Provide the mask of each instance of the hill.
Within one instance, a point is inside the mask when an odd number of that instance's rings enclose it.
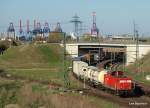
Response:
[[[122,68],[126,73],[127,71],[127,74],[134,78],[136,80],[144,83],[150,85],[150,81],[146,80],[146,76],[149,75],[150,75],[150,64],[149,66],[150,62],[150,53],[149,53],[146,55],[141,59],[140,59],[136,62],[135,63],[125,67],[122,67]]]
[[[107,108],[118,108],[122,107],[117,104],[118,103],[108,102],[108,101],[101,98],[85,95],[81,95],[80,93],[76,92],[63,92],[63,88],[62,87],[64,81],[63,79],[64,75],[63,68],[64,70],[63,57],[63,49],[57,44],[45,44],[37,45],[31,44],[27,44],[25,45],[24,45],[12,47],[6,50],[3,55],[0,55],[0,75],[3,73],[8,73],[6,74],[10,76],[9,77],[5,78],[0,76],[0,108],[4,108],[7,106],[16,106],[20,108],[54,108],[61,108],[59,107],[66,108],[100,108],[100,107]],[[48,81],[56,83],[60,85],[61,87],[54,87],[54,85],[49,83],[47,84],[32,81],[30,80],[47,81]],[[84,85],[82,85],[74,79],[72,75],[71,86],[75,87],[80,86],[80,87]],[[16,79],[11,79],[12,77],[11,76],[15,76]],[[66,60],[67,65],[66,66],[70,63]],[[78,105],[77,103],[76,105],[77,101],[78,99]],[[23,80],[26,79],[28,80]]]
[[[63,56],[63,51],[61,47],[57,44],[49,44],[39,45],[27,44],[25,45],[24,45],[12,47],[5,51],[3,55],[0,56],[0,69],[10,74],[11,74],[15,75],[19,77],[23,77],[31,79],[36,79],[48,81],[51,79],[52,80],[62,84],[61,77],[62,79],[63,69],[63,59],[62,54]]]

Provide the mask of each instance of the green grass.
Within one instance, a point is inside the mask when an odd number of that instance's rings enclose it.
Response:
[[[120,66],[120,69],[126,72],[126,74],[130,76],[136,80],[144,83],[150,85],[150,81],[146,80],[146,75],[150,75],[150,64],[149,66],[150,62],[150,58],[148,57],[150,57],[150,53],[149,53],[146,55],[141,59],[140,59],[135,63],[128,66],[122,67],[124,66]]]
[[[63,69],[63,51],[61,47],[57,44],[46,44],[40,45],[26,44],[28,45],[23,45],[9,48],[4,54],[0,56],[0,69],[2,69],[8,73],[11,74],[21,77],[24,77],[28,79],[33,79],[50,81],[50,80],[55,82],[62,83],[63,75],[64,74]]]
[[[39,45],[38,48],[41,52],[43,54],[43,58],[48,61],[48,62],[50,65],[54,65],[55,64],[56,65],[58,63],[62,63],[63,61],[63,50],[59,47],[61,46],[55,45],[50,45],[52,46],[44,45]]]
[[[84,95],[83,96],[77,93],[71,93],[67,95],[71,96],[82,97],[88,100],[90,100],[88,101],[94,103],[101,108],[123,108],[115,103],[108,101],[104,99],[92,96]]]
[[[4,80],[2,81],[4,82],[0,83],[0,108],[4,108],[5,105],[12,103],[13,104],[17,103],[17,95],[21,86],[21,83],[17,81],[10,81],[5,79],[1,79],[0,77],[0,80]]]
[[[52,44],[38,45],[29,44],[27,45],[23,45],[9,48],[4,54],[0,56],[0,69],[7,73],[8,73],[17,77],[18,77],[31,80],[35,80],[48,81],[63,85],[64,83],[64,73],[63,68],[64,70],[63,57],[63,50],[60,46],[56,44]],[[81,107],[82,105],[82,101],[86,106],[86,104],[90,105],[90,103],[88,104],[89,101],[93,103],[98,103],[98,106],[100,106],[104,108],[119,108],[117,105],[95,97],[88,97],[88,98],[84,100],[80,94],[75,100],[73,96],[70,97],[70,96],[66,98],[66,96],[57,96],[50,94],[42,95],[46,92],[47,94],[48,87],[49,86],[43,87],[45,85],[33,84],[32,83],[31,87],[24,87],[24,85],[19,88],[21,86],[17,82],[0,79],[0,85],[5,89],[0,89],[0,96],[4,97],[0,99],[0,103],[4,103],[2,104],[5,105],[9,103],[19,103],[19,104],[24,106],[24,108],[30,104],[32,105],[35,102],[34,106],[40,99],[40,102],[47,101],[43,103],[49,104],[49,103],[55,106],[56,105],[57,107],[58,101],[61,106],[62,106],[62,101],[64,105],[68,105],[68,101],[70,102],[70,106],[75,105],[77,103],[73,103],[76,99],[80,99],[81,101]],[[74,80],[72,81],[71,79],[71,87],[79,87],[78,83]],[[66,61],[65,64],[65,71],[67,71],[67,68],[70,64],[71,66],[70,61]],[[60,100],[56,98],[59,97],[66,100]],[[59,91],[52,91],[57,93]],[[10,88],[13,86],[15,89]],[[51,98],[51,95],[54,97],[55,98]],[[42,98],[41,100],[41,96],[43,96]],[[66,108],[70,108],[69,106]],[[30,101],[31,98],[31,103]]]
[[[0,87],[2,87],[4,85],[10,84],[14,82],[13,80],[10,80],[3,78],[0,77]]]
[[[38,44],[40,45],[26,44],[28,45],[23,45],[9,48],[4,54],[5,55],[0,56],[0,69],[1,69],[10,74],[12,74],[19,77],[31,80],[37,80],[48,81],[56,83],[63,85],[64,83],[64,73],[63,54],[63,48],[59,46],[61,45],[55,44]],[[67,60],[65,63],[65,70],[67,73],[67,69],[69,65],[71,65],[70,61]],[[71,83],[72,87],[77,85],[75,81],[71,81]]]
[[[15,47],[12,47],[5,51],[4,55],[0,56],[0,68],[39,68],[37,67],[44,68],[49,68],[50,66],[54,67],[55,66],[60,67],[59,65],[63,64],[62,63],[62,48],[58,45],[51,45],[45,44],[47,45],[23,45]]]
[[[48,69],[11,69],[6,71],[8,72],[6,73],[9,73],[18,77],[24,78],[30,80],[34,80],[45,81],[57,83],[62,85],[63,84],[62,79],[63,81],[63,72],[61,71],[53,70],[55,71]]]
[[[0,58],[0,68],[36,68],[40,66],[41,67],[48,67],[48,63],[47,65],[46,62],[43,58],[42,55],[41,55],[36,47],[37,46],[29,45],[21,45],[23,46],[19,46],[10,48],[6,51],[5,51],[4,55],[1,55]]]
[[[149,85],[150,85],[150,81],[146,80],[146,77],[145,79],[146,75],[149,75],[149,72],[145,73],[147,72],[141,72],[143,71],[136,73],[138,72],[133,71],[127,67],[125,68],[127,69],[120,69],[122,70],[127,73],[124,73],[129,76],[135,80],[146,84]]]

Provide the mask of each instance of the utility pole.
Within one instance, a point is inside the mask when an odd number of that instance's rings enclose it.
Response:
[[[70,85],[69,77],[68,74],[70,74],[68,73],[69,71],[68,67],[66,67],[67,65],[66,65],[66,33],[62,33],[63,34],[63,46],[64,48],[63,48],[63,71],[64,71],[64,88],[68,88]],[[67,68],[67,69],[66,69]]]
[[[134,20],[133,23],[133,27],[134,31],[132,32],[134,32],[133,36],[133,40],[135,43],[136,31],[136,25]]]
[[[137,26],[135,22],[136,21],[133,21],[134,31],[133,41],[134,41],[136,49],[134,50],[136,50],[135,53],[136,53],[135,56],[136,56],[135,61],[135,65],[138,73],[139,71],[139,65],[138,61],[139,57],[139,34],[136,26]]]
[[[137,73],[139,72],[139,65],[138,61],[139,57],[139,37],[138,30],[135,31],[136,37],[136,61]]]
[[[69,22],[74,24],[74,32],[77,37],[77,43],[79,40],[79,24],[81,27],[82,21],[79,20],[80,17],[79,16],[78,17],[76,13],[75,16],[71,17],[74,18]]]
[[[136,35],[136,63],[139,57],[139,37],[138,30],[135,31]]]

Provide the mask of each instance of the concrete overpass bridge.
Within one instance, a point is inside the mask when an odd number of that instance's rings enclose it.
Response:
[[[70,44],[66,44],[66,49],[69,54],[73,57],[76,57],[81,56],[85,54],[90,52],[95,51],[99,52],[100,54],[104,54],[105,56],[105,54],[110,58],[117,58],[119,57],[122,62],[123,62],[127,65],[131,63],[135,62],[136,58],[137,56],[137,58],[141,58],[149,52],[150,52],[150,45],[144,44],[139,44],[137,48],[136,45],[137,44],[116,44],[100,43],[72,43]]]

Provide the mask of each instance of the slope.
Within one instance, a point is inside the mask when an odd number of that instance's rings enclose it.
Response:
[[[149,75],[150,75],[150,53],[148,53],[148,54],[144,56],[144,57],[133,64],[129,65],[130,66],[123,67],[123,70],[127,72],[127,74],[134,78],[136,80],[144,83],[150,85],[150,81],[146,80],[146,76]]]
[[[62,83],[61,79],[63,75],[62,68],[63,70],[63,61],[62,57],[63,51],[61,47],[57,44],[50,44],[38,45],[30,44],[27,44],[19,46],[9,48],[4,54],[0,56],[0,69],[10,74],[11,74],[15,75],[19,77],[23,77],[27,78],[32,79],[44,80],[49,81],[50,79],[59,83]]]

